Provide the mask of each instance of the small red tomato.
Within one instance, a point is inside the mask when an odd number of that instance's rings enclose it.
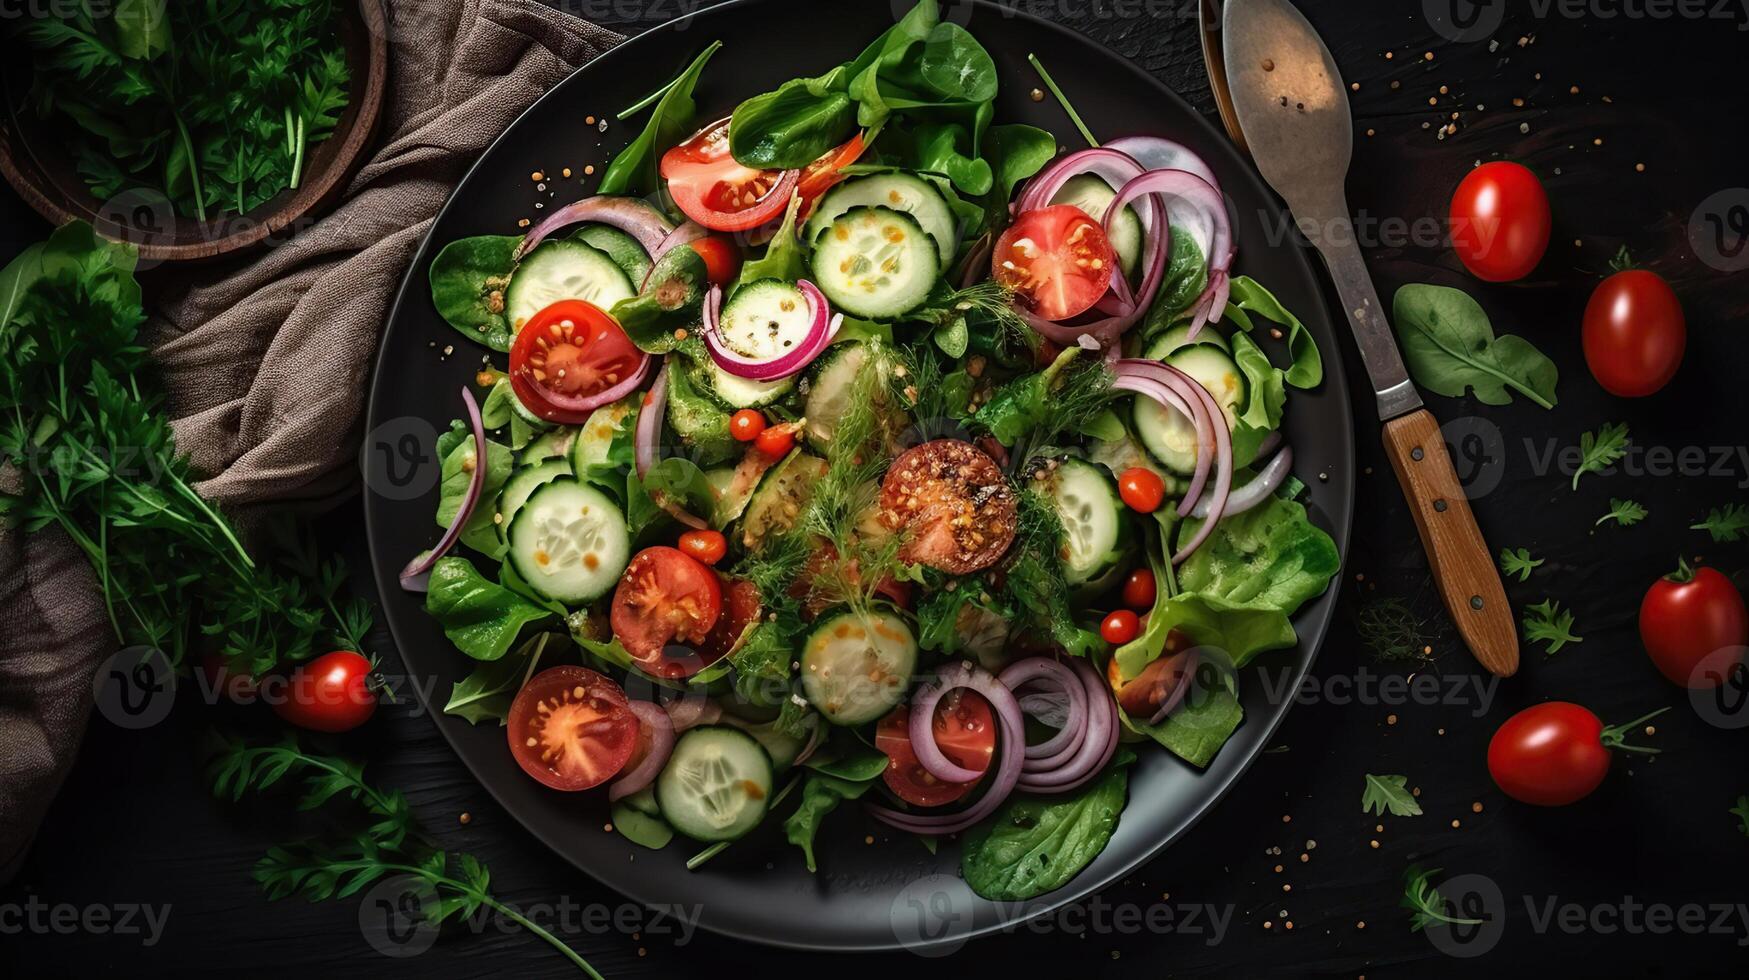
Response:
[[[1472,274],[1487,282],[1506,282],[1520,279],[1533,271],[1545,253],[1551,232],[1551,211],[1546,192],[1535,174],[1520,164],[1497,160],[1472,169],[1459,185],[1450,204],[1451,230],[1454,251]]]
[[[1727,681],[1749,645],[1749,614],[1742,596],[1727,576],[1711,568],[1692,569],[1683,561],[1676,572],[1658,579],[1647,592],[1640,607],[1639,624],[1642,641],[1655,666],[1672,682],[1693,689],[1715,688]]]
[[[707,565],[714,565],[726,555],[727,549],[725,536],[716,531],[701,529],[684,532],[679,539],[679,551]]]
[[[730,421],[730,433],[737,441],[748,442],[754,441],[767,427],[767,421],[761,413],[753,409],[743,409],[734,413]]]
[[[1582,336],[1587,365],[1600,385],[1612,394],[1622,397],[1643,397],[1657,392],[1671,380],[1682,363],[1686,345],[1686,320],[1679,300],[1666,281],[1651,271],[1633,268],[1624,248],[1613,264],[1618,271],[1600,283],[1590,298],[1584,314]]]
[[[1140,619],[1134,611],[1127,609],[1112,611],[1103,621],[1101,627],[1101,635],[1109,644],[1120,645],[1133,641],[1140,631]]]
[[[704,260],[708,282],[726,289],[734,281],[741,264],[740,255],[733,244],[725,237],[712,235],[691,242],[690,247]]]
[[[1655,754],[1660,750],[1622,744],[1625,733],[1669,709],[1661,709],[1629,723],[1607,728],[1589,709],[1567,702],[1545,702],[1522,710],[1503,723],[1490,740],[1486,759],[1490,774],[1503,793],[1516,800],[1537,806],[1564,806],[1586,797],[1599,786],[1609,770],[1612,749],[1643,754]]]
[[[1127,506],[1141,513],[1152,513],[1160,507],[1164,499],[1165,489],[1163,480],[1152,471],[1141,467],[1133,467],[1124,471],[1120,477],[1120,496]]]
[[[1139,612],[1151,609],[1156,601],[1157,593],[1156,580],[1153,571],[1145,566],[1131,571],[1125,581],[1122,591],[1122,600],[1125,606]]]
[[[377,705],[377,698],[369,683],[372,666],[368,659],[353,651],[336,651],[325,654],[294,670],[283,690],[283,696],[274,699],[273,708],[282,719],[296,726],[314,731],[334,733],[349,731],[369,720]]]
[[[793,426],[781,425],[763,429],[754,440],[754,446],[757,451],[772,459],[779,459],[785,456],[795,447],[795,430]]]

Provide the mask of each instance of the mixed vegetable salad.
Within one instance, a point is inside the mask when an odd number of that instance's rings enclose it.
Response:
[[[434,305],[458,331],[508,359],[482,369],[464,415],[442,438],[441,540],[402,573],[476,671],[454,689],[449,712],[506,726],[509,751],[529,776],[560,792],[605,787],[617,831],[655,848],[679,834],[710,846],[694,864],[774,818],[815,868],[815,831],[845,799],[880,821],[926,839],[963,832],[965,877],[981,895],[1011,900],[1064,884],[1105,846],[1123,806],[1132,744],[1157,743],[1194,766],[1206,766],[1241,722],[1236,670],[1261,653],[1295,645],[1291,614],[1325,589],[1340,564],[1332,539],[1308,520],[1280,429],[1288,389],[1318,386],[1322,363],[1307,330],[1260,285],[1231,271],[1236,246],[1216,175],[1186,147],[1151,135],[1061,153],[1051,132],[992,120],[998,75],[988,52],[926,0],[849,63],[743,101],[729,117],[699,125],[694,91],[716,45],[650,98],[648,126],[605,170],[597,195],[554,210],[525,234],[452,241],[429,267]]]

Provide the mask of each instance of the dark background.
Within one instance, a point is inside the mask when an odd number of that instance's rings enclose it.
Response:
[[[1430,397],[1476,490],[1477,517],[1494,548],[1524,546],[1548,562],[1525,584],[1507,584],[1516,607],[1552,597],[1574,611],[1583,641],[1550,657],[1528,645],[1518,677],[1491,684],[1446,628],[1409,518],[1379,447],[1362,370],[1348,347],[1364,474],[1339,618],[1315,664],[1314,685],[1252,771],[1202,825],[1098,901],[1173,908],[1181,929],[1101,928],[1075,918],[970,945],[950,957],[793,955],[720,939],[576,929],[563,936],[607,976],[798,974],[1252,976],[1270,973],[1399,976],[1531,975],[1557,968],[1580,976],[1742,975],[1749,964],[1749,911],[1696,934],[1652,934],[1610,909],[1749,903],[1749,839],[1727,811],[1749,788],[1749,713],[1692,701],[1652,669],[1637,640],[1636,609],[1645,589],[1681,555],[1704,560],[1749,586],[1749,550],[1687,529],[1715,506],[1749,501],[1748,274],[1724,272],[1697,258],[1687,227],[1708,197],[1749,183],[1742,63],[1749,54],[1749,9],[1700,4],[1719,17],[1605,17],[1621,5],[1512,4],[1491,39],[1455,44],[1439,34],[1417,0],[1304,0],[1301,6],[1329,43],[1353,91],[1357,144],[1349,201],[1363,217],[1411,222],[1444,214],[1451,190],[1476,161],[1510,157],[1536,169],[1551,194],[1556,226],[1546,260],[1527,281],[1500,287],[1476,283],[1439,242],[1393,239],[1383,224],[1365,249],[1382,296],[1413,280],[1462,286],[1482,301],[1498,330],[1527,337],[1561,366],[1558,409]],[[199,778],[198,743],[213,717],[191,702],[155,728],[131,733],[94,718],[81,758],[5,902],[171,904],[167,931],[154,948],[126,936],[0,935],[0,975],[82,976],[120,967],[147,974],[388,976],[575,975],[565,959],[528,934],[447,932],[434,948],[409,961],[382,958],[362,938],[356,901],[267,903],[248,875],[265,848],[311,830],[279,796],[233,806],[213,800]],[[485,860],[506,903],[621,902],[537,844],[476,785],[426,718],[404,702],[337,747],[368,761],[374,780],[403,790],[441,845]],[[1562,810],[1538,810],[1505,800],[1486,775],[1485,748],[1493,729],[1516,709],[1547,699],[1576,700],[1612,723],[1671,706],[1638,740],[1665,750],[1654,760],[1622,758],[1594,797]],[[1689,354],[1666,391],[1638,402],[1607,396],[1586,373],[1577,329],[1588,293],[1620,245],[1675,284],[1688,315]],[[1070,25],[1144,66],[1212,117],[1193,4],[1185,0],[1022,0],[1019,7]],[[1445,956],[1398,908],[1403,870],[1414,862],[1491,880],[1501,895],[1488,931],[1450,937],[1468,957]],[[1585,478],[1574,492],[1567,473],[1542,461],[1608,420],[1626,422],[1641,449],[1712,447],[1706,474],[1644,466]],[[1353,617],[1387,597],[1408,602],[1434,651],[1430,662],[1382,662],[1364,642]],[[1425,815],[1379,818],[1359,810],[1364,773],[1408,775]],[[634,34],[697,3],[555,3]],[[48,230],[14,195],[0,191],[7,257]],[[366,569],[356,501],[326,518],[322,534]],[[1612,496],[1636,498],[1652,512],[1638,527],[1592,527]],[[1574,929],[1537,925],[1548,904],[1582,906],[1590,923]],[[1377,686],[1382,676],[1443,678],[1431,699]],[[1221,940],[1182,919],[1187,905],[1230,917]],[[392,643],[377,637],[388,670],[399,669]],[[1456,110],[1458,132],[1436,137]]]

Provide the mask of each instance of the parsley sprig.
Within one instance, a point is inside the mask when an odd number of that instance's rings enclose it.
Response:
[[[1546,560],[1533,558],[1527,548],[1505,548],[1500,552],[1499,560],[1503,573],[1507,575],[1517,575],[1520,582],[1528,581],[1534,569],[1544,564]]]
[[[1627,425],[1620,423],[1606,423],[1595,433],[1582,433],[1580,444],[1581,462],[1573,474],[1572,489],[1577,490],[1580,478],[1587,473],[1600,473],[1625,456],[1628,433]]]
[[[1749,507],[1730,503],[1723,508],[1713,508],[1706,519],[1691,526],[1691,529],[1707,531],[1715,543],[1733,543],[1743,538],[1749,531]]]
[[[1561,610],[1559,603],[1546,598],[1543,602],[1527,607],[1523,617],[1523,624],[1529,640],[1547,644],[1545,653],[1552,655],[1569,643],[1583,642],[1582,638],[1572,632],[1574,617],[1573,612]]]
[[[1387,812],[1394,816],[1418,816],[1423,812],[1413,794],[1407,787],[1407,777],[1400,775],[1379,775],[1366,774],[1362,800],[1363,813],[1373,813],[1383,817]]]
[[[1631,526],[1638,523],[1647,516],[1648,510],[1636,501],[1617,498],[1611,498],[1609,512],[1595,522],[1594,526],[1599,526],[1612,520],[1622,526]]]
[[[1482,920],[1451,915],[1449,900],[1444,897],[1432,883],[1432,878],[1440,873],[1442,869],[1423,869],[1418,866],[1412,866],[1404,872],[1404,894],[1400,902],[1401,906],[1412,911],[1411,930],[1419,932],[1436,923],[1451,925],[1481,925]]]

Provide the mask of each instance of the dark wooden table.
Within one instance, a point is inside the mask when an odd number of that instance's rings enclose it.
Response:
[[[1493,546],[1524,546],[1548,560],[1528,584],[1508,585],[1515,606],[1553,597],[1575,611],[1583,641],[1549,657],[1530,647],[1516,679],[1488,681],[1446,629],[1406,512],[1379,448],[1367,392],[1355,390],[1364,475],[1340,621],[1276,743],[1215,813],[1158,860],[1074,914],[936,958],[794,955],[646,925],[624,932],[574,914],[564,937],[608,976],[823,975],[989,976],[1528,975],[1744,974],[1749,952],[1749,839],[1727,811],[1749,788],[1749,713],[1696,704],[1654,672],[1638,644],[1635,609],[1646,587],[1682,554],[1718,566],[1745,585],[1749,551],[1687,529],[1714,506],[1749,501],[1749,276],[1724,268],[1718,240],[1690,245],[1689,226],[1719,216],[1730,252],[1749,223],[1743,60],[1749,56],[1749,12],[1704,5],[1544,4],[1425,3],[1503,21],[1479,40],[1453,42],[1415,0],[1304,0],[1350,82],[1359,140],[1349,193],[1382,296],[1411,280],[1463,286],[1484,303],[1498,330],[1528,337],[1558,362],[1562,375],[1557,410],[1429,398],[1456,437],[1459,466],[1496,485],[1474,503]],[[234,806],[213,801],[199,780],[196,745],[214,718],[186,703],[163,725],[128,733],[97,720],[22,877],[0,895],[0,974],[83,977],[118,968],[149,975],[382,976],[571,975],[568,963],[523,932],[450,933],[412,960],[382,958],[362,939],[357,902],[268,904],[248,879],[250,865],[270,844],[309,831],[282,798]],[[506,902],[619,906],[621,901],[538,845],[470,779],[428,719],[402,704],[343,742],[383,783],[402,788],[442,845],[481,856]],[[1487,777],[1488,736],[1515,709],[1550,698],[1580,701],[1612,723],[1672,705],[1641,740],[1665,750],[1657,759],[1621,759],[1594,798],[1562,810],[1539,810],[1507,801]],[[1677,379],[1660,396],[1632,403],[1607,396],[1588,376],[1579,345],[1579,314],[1609,258],[1622,244],[1677,285],[1689,317],[1689,356]],[[1527,282],[1488,287],[1471,280],[1427,226],[1472,164],[1505,156],[1541,174],[1555,206],[1555,238],[1541,267]],[[1212,115],[1191,0],[1018,0],[1018,6],[1067,23],[1140,63]],[[1439,949],[1398,906],[1403,869],[1416,862],[1443,869],[1452,895],[1497,923]],[[169,905],[164,933],[149,947],[140,936],[18,927],[29,907]],[[1386,598],[1404,600],[1423,622],[1430,662],[1381,662],[1367,646],[1353,617]],[[1626,421],[1642,454],[1623,470],[1569,487],[1559,453],[1605,421]],[[1377,818],[1359,808],[1365,773],[1407,775],[1425,815]],[[590,5],[557,1],[633,33],[697,1]],[[1637,498],[1652,514],[1636,528],[1592,527],[1612,496]],[[363,566],[356,505],[333,515],[324,533]],[[6,199],[7,255],[43,231],[15,199]]]

